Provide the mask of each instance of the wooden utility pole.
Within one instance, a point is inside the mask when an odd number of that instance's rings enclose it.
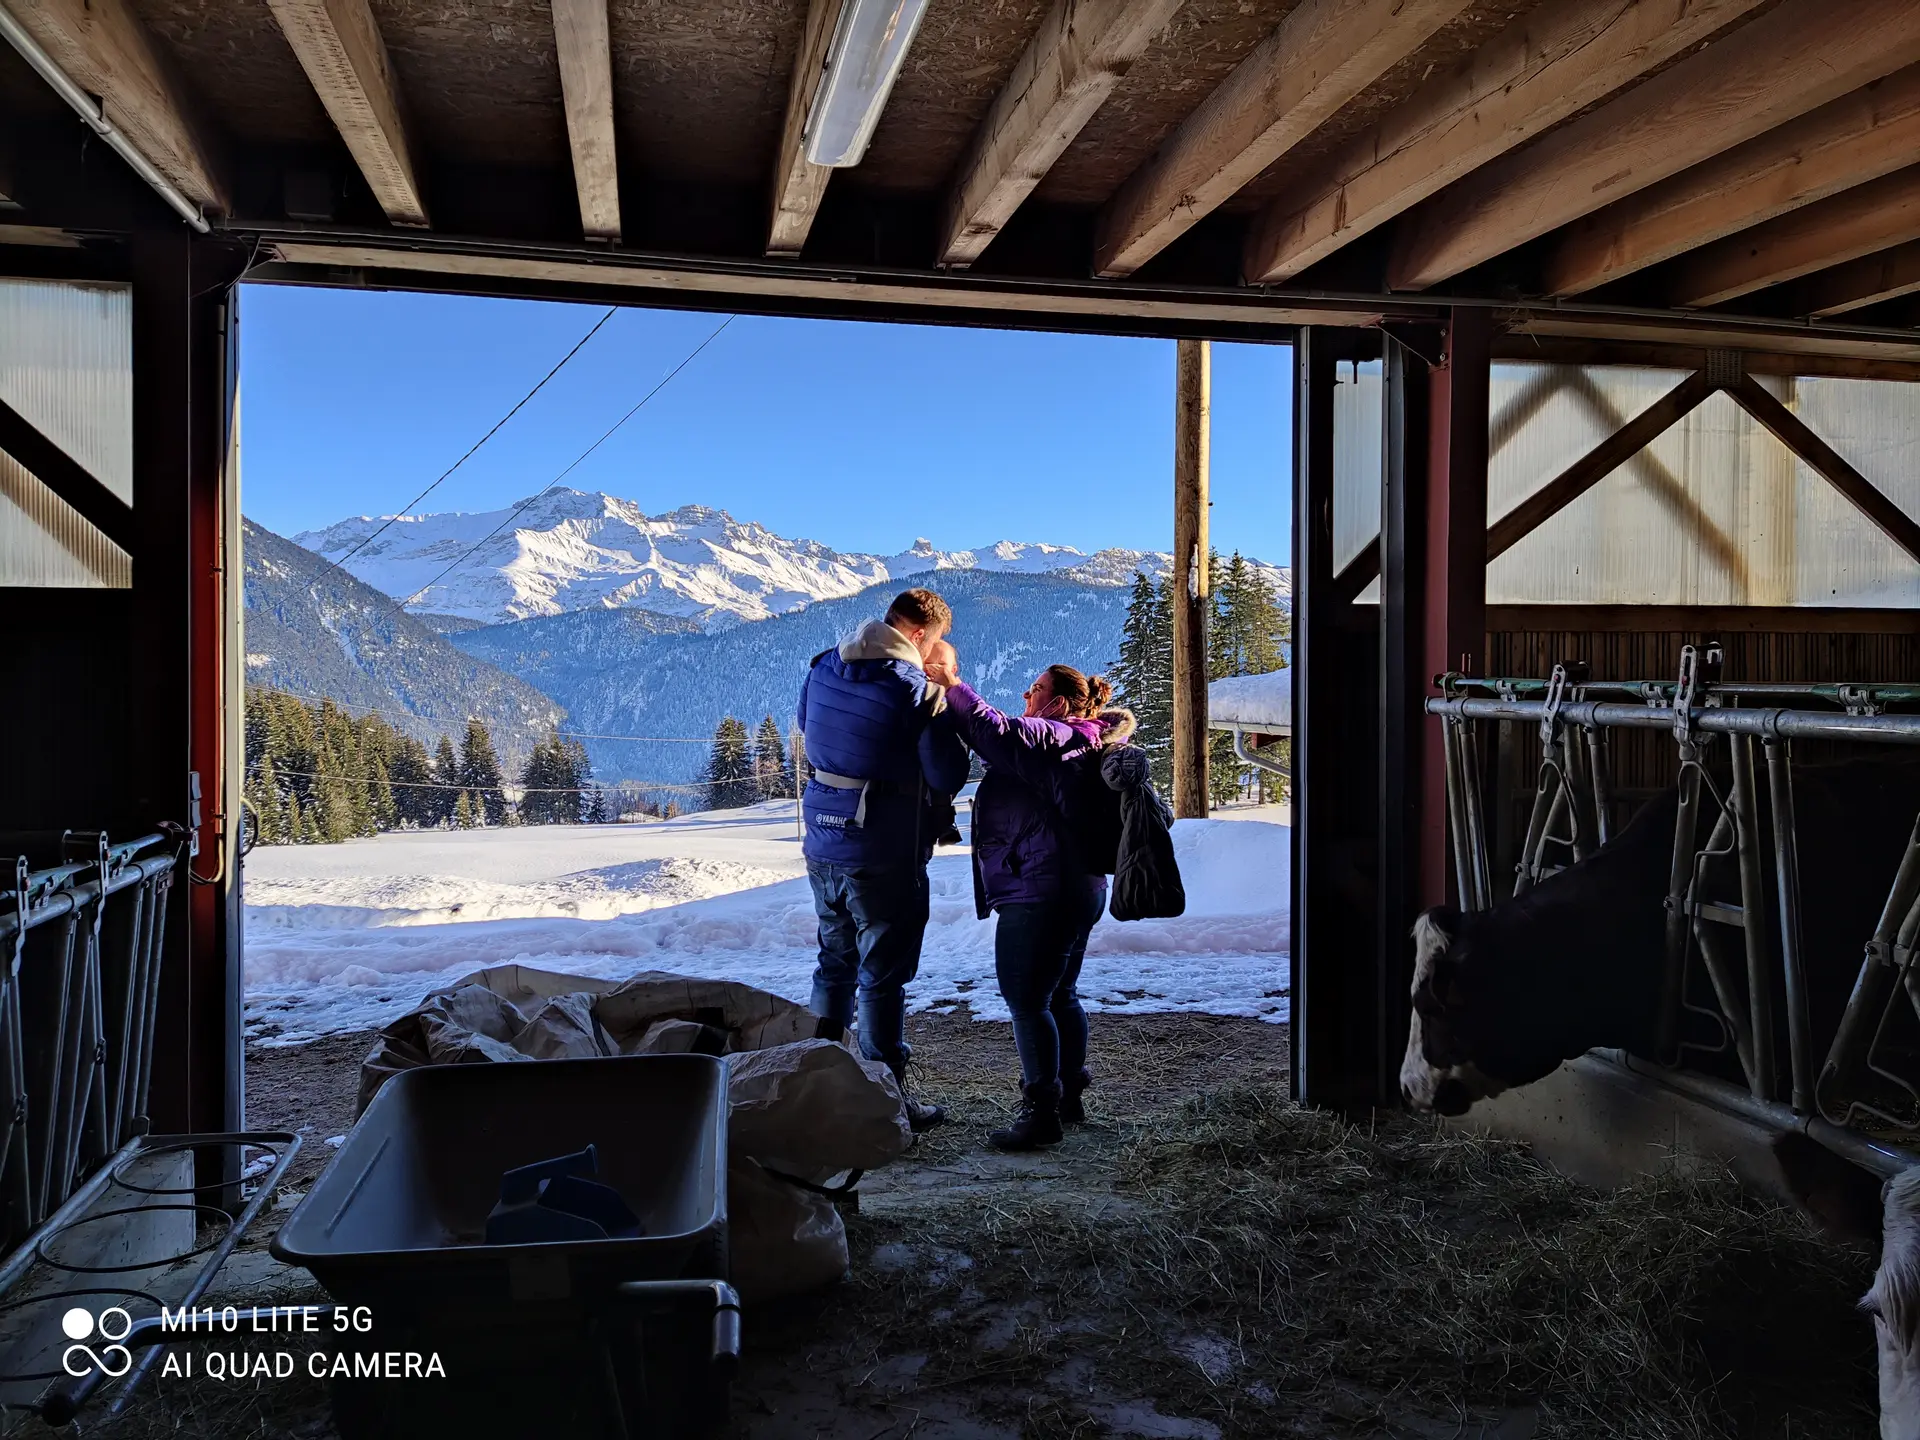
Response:
[[[1206,617],[1210,585],[1208,516],[1210,353],[1208,341],[1177,341],[1174,461],[1174,532],[1173,569],[1169,578],[1173,628],[1173,805],[1176,817],[1206,817],[1209,809]]]

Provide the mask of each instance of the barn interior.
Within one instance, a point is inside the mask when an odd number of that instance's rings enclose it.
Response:
[[[903,0],[0,0],[0,587],[14,680],[0,709],[0,822],[42,871],[117,894],[153,891],[140,856],[176,856],[151,996],[150,1091],[112,1135],[243,1133],[238,347],[240,283],[384,288],[735,312],[1271,342],[1294,354],[1293,666],[1292,1096],[1344,1115],[1399,1105],[1416,918],[1426,906],[1509,895],[1541,784],[1540,693],[1437,684],[1436,676],[1545,681],[1564,664],[1566,704],[1600,681],[1657,683],[1668,714],[1612,743],[1612,820],[1676,782],[1688,709],[1673,692],[1716,642],[1722,682],[1804,687],[1725,703],[1870,718],[1869,758],[1916,738],[1899,723],[1916,674],[1920,411],[1920,5],[1885,0],[1002,0],[970,5]],[[1920,1116],[1824,1100],[1813,1083],[1833,1035],[1790,1037],[1780,945],[1730,964],[1783,994],[1772,1057],[1591,1055],[1475,1113],[1584,1176],[1648,1169],[1679,1140],[1730,1160],[1767,1187],[1767,1141],[1793,1130],[1879,1175],[1905,1166]],[[10,1213],[9,1246],[26,1240],[82,1179],[77,1158]],[[1464,747],[1427,704],[1464,697],[1522,708],[1480,714]],[[1453,820],[1469,778],[1478,784],[1479,862]],[[243,1151],[201,1144],[202,1160],[236,1183]],[[1694,990],[1711,979],[1682,945]]]

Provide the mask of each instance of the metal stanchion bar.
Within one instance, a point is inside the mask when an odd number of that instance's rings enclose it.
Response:
[[[1790,745],[1786,740],[1769,739],[1765,745],[1772,810],[1776,876],[1789,1039],[1792,1105],[1797,1114],[1811,1114],[1814,1109],[1814,1080],[1810,1055],[1812,1040],[1802,943],[1797,833],[1792,785]]]
[[[1752,1082],[1757,1098],[1774,1099],[1775,1072],[1771,974],[1772,970],[1760,853],[1761,845],[1752,738],[1745,735],[1731,737],[1733,821],[1737,851],[1753,1052]],[[1779,800],[1774,801],[1777,822]]]
[[[1697,732],[1746,735],[1762,739],[1814,739],[1920,745],[1920,715],[1848,715],[1775,708],[1693,707],[1690,720]],[[1561,719],[1567,724],[1672,731],[1675,717],[1672,709],[1594,701],[1568,701],[1560,707]],[[1428,715],[1497,720],[1539,721],[1547,711],[1544,702],[1471,697],[1449,698],[1434,697],[1425,701]]]

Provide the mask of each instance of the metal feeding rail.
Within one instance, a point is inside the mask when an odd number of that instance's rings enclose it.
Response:
[[[1791,745],[1795,739],[1920,746],[1920,714],[1890,711],[1889,707],[1920,704],[1920,685],[1723,681],[1721,651],[1685,646],[1674,681],[1594,681],[1583,666],[1556,665],[1547,680],[1441,676],[1425,710],[1442,721],[1449,834],[1457,889],[1465,909],[1488,909],[1496,900],[1488,854],[1475,724],[1486,721],[1536,723],[1542,748],[1539,779],[1513,885],[1517,895],[1569,862],[1583,860],[1611,837],[1613,799],[1608,731],[1619,728],[1668,731],[1678,747],[1679,801],[1665,913],[1666,940],[1656,1049],[1661,1062],[1677,1065],[1687,1050],[1733,1051],[1754,1099],[1772,1104],[1776,1097],[1774,978],[1785,998],[1792,1112],[1837,1125],[1920,1135],[1920,1031],[1913,1034],[1903,1073],[1893,1032],[1920,1020],[1920,818],[1916,823],[1848,1004],[1817,1075],[1808,1005]],[[1707,879],[1718,862],[1731,862],[1737,873],[1739,905],[1709,898]],[[1721,1038],[1710,1045],[1683,1040],[1684,1015],[1705,1020]],[[1689,992],[1690,959],[1698,953],[1713,1003],[1699,1004]],[[1705,841],[1699,838],[1707,798],[1718,808]],[[1756,768],[1755,741],[1764,751],[1767,784],[1762,792]],[[1770,811],[1771,847],[1763,845],[1762,809]],[[1734,955],[1729,931],[1741,933],[1743,955]]]

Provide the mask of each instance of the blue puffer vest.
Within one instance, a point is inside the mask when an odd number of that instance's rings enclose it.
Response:
[[[925,866],[936,839],[927,796],[950,796],[966,784],[969,757],[949,724],[929,724],[937,687],[931,687],[910,644],[884,623],[871,622],[841,645],[814,658],[799,698],[797,718],[806,738],[806,758],[810,768],[869,782],[863,823],[856,820],[862,792],[810,780],[803,794],[805,825],[804,855],[810,860],[880,868]]]

